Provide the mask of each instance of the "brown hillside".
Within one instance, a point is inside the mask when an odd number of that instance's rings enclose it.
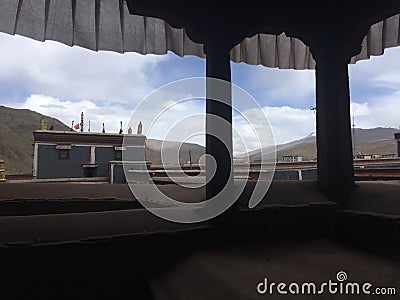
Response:
[[[0,138],[0,159],[5,160],[6,174],[32,173],[33,136],[32,132],[40,128],[40,120],[42,116],[41,114],[25,109],[14,109],[2,106],[0,106]],[[45,116],[44,117],[49,128],[53,124],[55,130],[70,130],[70,128],[58,120]]]

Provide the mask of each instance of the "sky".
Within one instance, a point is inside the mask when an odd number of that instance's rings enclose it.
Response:
[[[0,57],[4,58],[0,66],[0,105],[16,108],[29,109],[59,119],[70,127],[71,121],[79,122],[81,110],[85,113],[85,119],[91,121],[91,130],[100,132],[104,122],[107,132],[118,132],[122,120],[124,132],[137,106],[150,94],[161,87],[175,81],[192,77],[203,77],[205,73],[205,60],[193,56],[179,57],[172,53],[165,55],[142,55],[134,53],[121,54],[103,51],[96,52],[77,47],[71,47],[52,41],[41,42],[23,37],[0,33]],[[231,62],[232,82],[253,97],[263,110],[270,123],[276,144],[280,144],[304,137],[315,132],[315,113],[309,108],[315,106],[315,75],[313,70],[296,71],[292,70],[282,70]],[[351,103],[351,109],[357,128],[389,127],[400,128],[400,48],[385,49],[385,54],[349,66]],[[177,119],[193,114],[201,114],[206,109],[203,101],[190,101],[182,105],[173,105],[176,95],[167,95],[150,109],[160,110],[165,107],[174,107],[160,119],[159,126],[148,132],[150,138],[165,138],[168,134],[163,125],[175,123]],[[145,130],[150,124],[146,123],[146,117],[143,113],[135,122],[141,119]],[[241,122],[237,122],[237,132],[246,132],[245,128],[240,127]],[[204,127],[204,123],[197,122],[197,126]],[[192,141],[203,143],[201,138]],[[255,144],[246,150],[253,150]]]

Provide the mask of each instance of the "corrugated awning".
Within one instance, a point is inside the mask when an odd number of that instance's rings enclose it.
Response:
[[[52,40],[71,46],[75,45],[96,51],[105,50],[121,53],[130,52],[135,52],[143,54],[166,54],[169,50],[179,56],[190,55],[205,57],[202,44],[195,43],[189,39],[184,29],[174,28],[161,19],[139,16],[130,14],[125,1],[118,0],[0,0],[0,31],[12,35],[16,34],[32,38],[39,41]],[[312,69],[316,66],[309,49],[302,41],[296,38],[288,37],[283,33],[279,35],[258,34],[250,38],[246,38],[231,50],[231,59],[235,62],[243,62],[253,65],[259,64],[264,66],[285,69]],[[386,48],[400,45],[400,35],[399,14],[391,17],[373,25],[363,40],[361,53],[351,59],[352,63],[363,59],[367,59],[372,55],[381,55]]]

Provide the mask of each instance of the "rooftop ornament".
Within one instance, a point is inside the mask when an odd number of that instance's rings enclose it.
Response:
[[[142,135],[143,125],[142,127],[142,123],[140,120],[138,126],[137,131],[137,135]]]
[[[47,125],[43,116],[42,116],[40,120],[40,130],[47,130]]]
[[[80,131],[83,132],[84,122],[84,114],[85,113],[81,112],[81,120],[80,127]]]

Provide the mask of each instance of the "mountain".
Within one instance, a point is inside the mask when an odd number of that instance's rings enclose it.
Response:
[[[189,143],[185,143],[170,141],[165,141],[152,139],[146,139],[146,159],[151,161],[155,165],[161,165],[161,145],[163,148],[163,158],[164,165],[167,164],[171,165],[176,163],[176,154],[179,150],[179,164],[186,163],[190,160],[190,156],[193,164],[197,164],[200,158],[205,152],[205,148],[197,144]]]
[[[16,109],[0,106],[0,159],[5,160],[6,174],[23,174],[32,172],[33,154],[33,131],[40,128],[40,120],[43,115],[48,127],[54,125],[54,130],[67,131],[71,128],[58,120],[26,109]],[[204,154],[204,147],[196,144],[186,143],[182,144],[177,142],[166,141],[163,146],[165,153],[166,163],[171,165],[174,161],[174,155],[180,148],[180,163],[189,161],[189,151],[191,152],[192,162],[197,163],[200,156]],[[146,144],[146,154],[148,159],[154,164],[161,164],[161,140],[147,139]]]
[[[0,106],[0,159],[5,160],[6,170],[7,174],[32,173],[33,149],[33,131],[39,129],[42,115],[49,128],[52,124],[55,130],[70,130],[70,127],[58,120],[26,109],[16,109]],[[393,128],[385,128],[380,127],[372,129],[355,129],[355,153],[370,154],[385,154],[396,153],[396,143],[394,139],[394,133],[398,131]],[[175,155],[179,149],[179,163],[185,163],[189,161],[189,151],[192,159],[192,163],[197,163],[199,159],[205,152],[205,148],[197,144],[165,141],[163,146],[165,158],[165,164],[172,164],[176,162]],[[295,155],[302,156],[304,160],[311,160],[316,159],[316,136],[310,133],[307,137],[284,144],[276,146],[278,160],[282,160],[282,156],[287,155]],[[152,139],[146,139],[146,152],[147,160],[152,161],[153,165],[157,165],[161,164],[161,145],[164,141]],[[260,153],[258,149],[249,153],[251,162],[255,162],[260,159]],[[266,151],[272,153],[275,148],[273,147]]]
[[[0,158],[5,161],[6,172],[9,174],[28,173],[32,173],[33,151],[33,136],[32,132],[40,128],[40,119],[43,116],[48,126],[54,125],[54,130],[70,130],[70,128],[58,120],[40,114],[26,109],[14,109],[2,106],[0,106],[0,138]]]
[[[355,154],[377,154],[381,155],[386,154],[393,154],[397,152],[396,143],[394,139],[394,133],[398,132],[398,129],[383,127],[379,127],[375,128],[369,129],[354,128]],[[304,138],[280,145],[276,146],[277,153],[276,155],[278,160],[282,160],[282,156],[293,155],[301,156],[305,160],[315,160],[317,156],[316,137],[313,133]],[[260,160],[260,150],[256,150],[249,153],[250,161],[255,162]],[[266,153],[270,151],[270,149],[266,149]]]

